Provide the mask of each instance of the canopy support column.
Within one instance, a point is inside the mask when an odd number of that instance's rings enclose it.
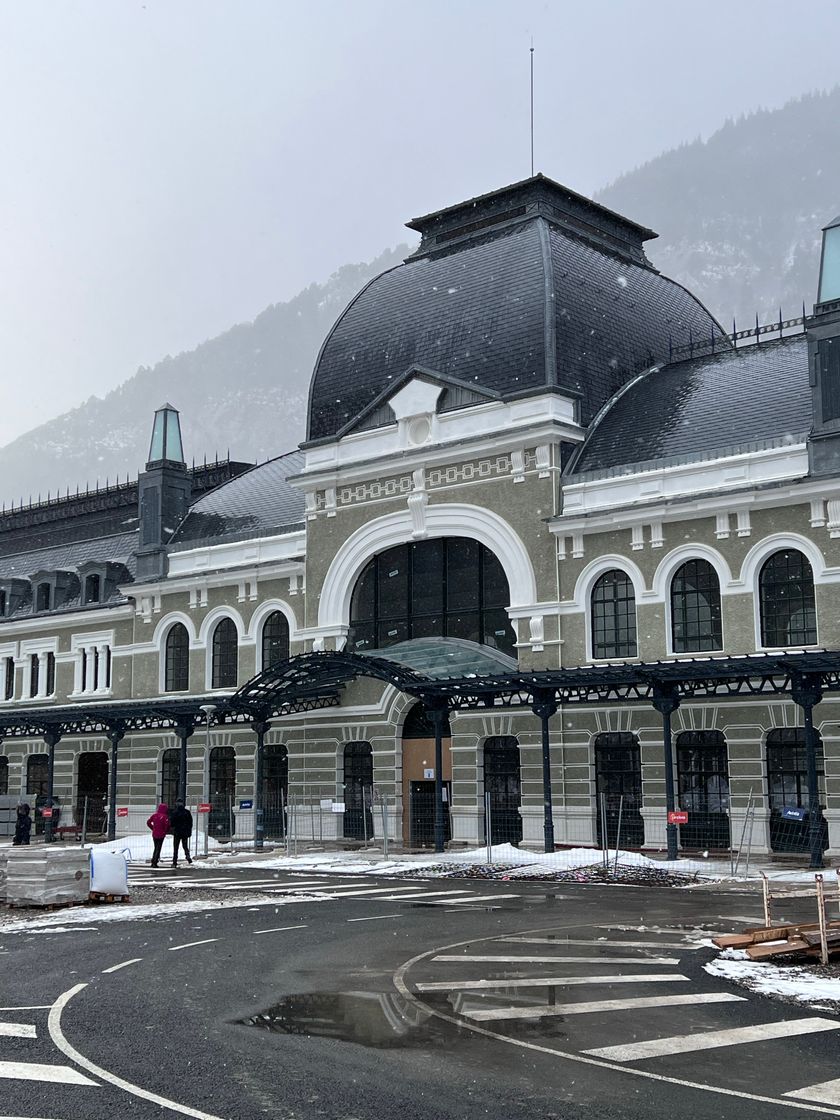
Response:
[[[46,807],[53,809],[55,750],[57,743],[63,738],[59,729],[51,728],[44,732],[44,740],[48,750],[48,767]],[[54,824],[54,818],[51,811],[51,816],[45,819],[45,842],[49,843],[53,840]]]
[[[105,734],[110,743],[109,793],[108,800],[108,822],[107,833],[109,842],[115,840],[116,836],[117,769],[118,761],[118,747],[125,735],[125,728],[123,724],[119,723],[108,726]]]
[[[813,708],[822,698],[821,682],[819,676],[795,673],[791,680],[791,695],[794,702],[802,709],[805,732],[807,785],[808,791],[808,805],[810,868],[816,870],[822,869],[824,865],[823,854],[823,823],[822,808],[820,804],[816,754],[816,735],[813,724]]]
[[[187,798],[187,755],[188,741],[194,731],[194,723],[192,719],[186,719],[174,725],[174,730],[180,741],[178,798],[186,804]]]
[[[664,774],[665,775],[667,856],[670,861],[678,860],[678,840],[677,825],[673,823],[671,816],[675,809],[675,794],[671,718],[674,711],[679,707],[680,702],[676,687],[654,684],[652,704],[662,717],[663,730]]]
[[[541,722],[542,768],[544,812],[544,852],[554,852],[555,842],[552,799],[550,745],[549,720],[557,712],[557,702],[553,692],[546,690],[535,690],[533,696],[532,710]]]
[[[271,729],[271,724],[266,719],[257,717],[250,726],[256,737],[255,761],[254,770],[254,793],[253,804],[255,831],[255,850],[262,850],[264,845],[264,815],[262,801],[263,756],[265,735]]]

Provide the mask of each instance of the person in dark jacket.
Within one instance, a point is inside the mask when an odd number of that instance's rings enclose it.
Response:
[[[14,845],[29,845],[32,822],[31,811],[28,803],[22,803],[18,806],[15,831],[13,842]]]
[[[189,848],[189,842],[193,828],[193,816],[182,800],[178,800],[170,818],[173,837],[173,859],[172,866],[177,868],[178,864],[179,849],[183,846],[184,855],[188,864],[192,864]]]
[[[148,818],[147,825],[151,830],[153,842],[153,853],[150,865],[155,869],[158,865],[164,840],[170,829],[170,820],[168,806],[164,803],[160,803],[157,811]]]

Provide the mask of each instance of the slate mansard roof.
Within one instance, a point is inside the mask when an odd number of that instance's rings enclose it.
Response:
[[[651,369],[615,396],[592,426],[570,474],[620,473],[673,461],[684,461],[805,441],[813,423],[809,378],[807,342],[804,334]]]
[[[308,440],[332,439],[415,365],[504,396],[553,387],[580,398],[581,421],[586,424],[625,381],[669,354],[669,346],[716,336],[724,346],[722,329],[694,296],[653,269],[644,255],[643,242],[656,235],[541,176],[409,223],[422,234],[421,246],[406,262],[369,282],[339,318],[321,349],[310,389]]]
[[[303,452],[294,451],[253,468],[208,493],[195,502],[171,539],[170,548],[177,550],[195,546],[202,543],[219,543],[224,540],[243,539],[301,527],[304,522],[304,498],[302,492],[290,485],[287,479],[301,471],[303,464]]]

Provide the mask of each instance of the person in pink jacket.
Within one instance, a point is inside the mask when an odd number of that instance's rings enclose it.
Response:
[[[153,853],[150,867],[157,868],[164,840],[170,830],[170,821],[168,807],[164,802],[158,805],[158,810],[147,819],[147,827],[151,828],[153,843]]]

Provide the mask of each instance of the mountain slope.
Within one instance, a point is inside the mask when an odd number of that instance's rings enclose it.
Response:
[[[840,212],[840,86],[829,93],[809,95],[773,111],[761,111],[728,123],[706,140],[684,144],[625,175],[601,192],[601,202],[657,230],[661,237],[648,245],[649,257],[659,269],[694,291],[727,328],[735,317],[740,327],[775,319],[781,306],[786,316],[801,314],[803,299],[810,311],[816,287],[821,226]],[[239,325],[192,350],[140,371],[103,399],[95,398],[0,448],[0,497],[7,501],[136,472],[145,462],[152,409],[168,399],[183,411],[185,446],[197,459],[217,453],[250,460],[267,458],[294,447],[304,435],[307,390],[319,346],[338,314],[368,279],[402,260],[407,250],[401,246],[368,264],[345,266],[323,285],[313,285],[288,302],[269,307],[254,322]]]
[[[828,93],[808,95],[773,111],[762,110],[726,124],[705,141],[698,140],[668,152],[617,180],[600,194],[599,201],[655,229],[661,236],[647,246],[650,259],[660,270],[689,287],[730,330],[734,315],[740,328],[754,323],[756,313],[762,322],[777,319],[780,305],[786,317],[800,315],[804,300],[809,313],[816,294],[821,228],[840,211],[840,86]]]
[[[78,407],[38,427],[0,449],[0,497],[7,502],[56,494],[58,490],[136,473],[146,461],[153,409],[168,400],[181,410],[185,453],[198,459],[226,456],[256,462],[293,448],[303,438],[309,381],[320,345],[340,312],[371,277],[403,260],[409,248],[402,246],[385,252],[370,263],[344,266],[324,284],[313,284],[286,303],[271,305],[251,323],[240,324],[189,352],[166,358],[151,368],[140,368],[135,375],[103,398],[93,397]]]

